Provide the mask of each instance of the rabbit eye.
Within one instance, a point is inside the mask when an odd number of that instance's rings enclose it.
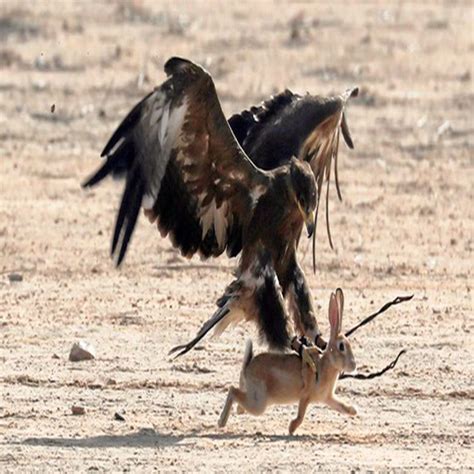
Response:
[[[339,345],[339,350],[340,352],[344,352],[345,348],[345,346],[343,342],[340,342]]]

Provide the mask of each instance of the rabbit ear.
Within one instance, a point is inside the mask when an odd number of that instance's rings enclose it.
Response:
[[[331,293],[330,301],[329,306],[329,312],[330,334],[330,340],[334,341],[339,331],[339,311],[338,302],[334,293]]]
[[[339,314],[339,322],[338,332],[340,332],[342,328],[342,322],[344,306],[344,296],[343,292],[341,288],[336,289],[336,299],[338,304]]]

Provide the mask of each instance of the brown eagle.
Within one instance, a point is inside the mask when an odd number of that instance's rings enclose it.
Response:
[[[175,348],[187,353],[214,325],[219,333],[230,324],[242,320],[256,321],[269,345],[281,349],[289,346],[288,318],[284,298],[288,300],[297,331],[313,340],[317,339],[319,332],[307,283],[296,258],[296,249],[304,223],[311,237],[314,230],[318,194],[316,181],[310,163],[317,163],[326,152],[333,156],[334,137],[327,143],[316,138],[306,140],[299,158],[286,156],[276,168],[268,161],[269,171],[257,167],[241,148],[223,114],[211,76],[201,67],[185,59],[172,58],[164,65],[168,79],[133,108],[112,136],[104,149],[105,163],[83,186],[92,186],[108,175],[126,175],[126,183],[112,241],[112,254],[119,265],[123,260],[142,205],[150,221],[156,223],[163,236],[169,235],[173,245],[189,258],[198,252],[203,258],[221,255],[225,250],[229,256],[241,255],[236,278],[227,288],[218,302],[218,309],[189,344]],[[229,121],[243,145],[255,126],[244,113]],[[337,116],[332,128],[345,130],[342,111],[328,115],[320,125]]]

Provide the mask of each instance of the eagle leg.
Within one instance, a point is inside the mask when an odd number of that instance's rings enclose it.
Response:
[[[236,324],[241,321],[254,321],[259,328],[261,337],[274,349],[283,350],[288,348],[290,341],[287,324],[287,314],[280,285],[268,251],[258,248],[251,264],[245,271],[241,272],[238,278],[228,286],[224,294],[217,302],[219,308],[210,319],[203,324],[196,337],[186,344],[174,347],[170,352],[178,357],[190,351],[211,329],[215,328],[215,334],[220,335],[228,326]]]
[[[315,342],[319,338],[321,333],[316,320],[314,308],[312,302],[312,296],[304,274],[301,268],[297,263],[295,257],[288,268],[287,281],[287,290],[284,294],[289,301],[289,308],[292,315],[296,332],[307,337],[311,342]]]
[[[316,365],[312,354],[315,350],[320,354],[322,354],[322,349],[316,345],[312,343],[304,336],[299,337],[295,336],[291,342],[291,349],[298,353],[299,357],[315,372],[317,372]]]

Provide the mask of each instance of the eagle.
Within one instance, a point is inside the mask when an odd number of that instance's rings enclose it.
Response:
[[[332,128],[327,139],[321,139],[313,127],[302,143],[287,147],[286,153],[272,155],[269,146],[266,154],[258,143],[258,129],[267,130],[273,111],[303,98],[286,92],[252,111],[236,115],[227,122],[221,108],[212,78],[204,68],[186,59],[172,57],[163,66],[168,79],[139,102],[129,113],[111,136],[102,153],[106,161],[84,184],[85,188],[93,186],[109,175],[127,178],[113,234],[111,252],[118,266],[123,261],[142,206],[149,221],[156,224],[163,237],[169,236],[172,244],[188,257],[198,254],[203,258],[216,257],[226,252],[229,257],[240,255],[236,276],[217,303],[217,309],[191,342],[173,349],[180,355],[190,350],[213,328],[218,334],[231,324],[244,320],[256,322],[263,337],[271,347],[282,350],[290,346],[289,311],[292,315],[296,331],[314,341],[320,336],[307,282],[297,259],[296,250],[304,225],[310,238],[314,233],[320,191],[317,183],[319,176],[315,171],[327,173],[327,155],[336,156],[339,131],[352,142],[343,114],[343,106],[350,93],[340,99],[341,109],[318,120],[318,127]],[[244,149],[253,149],[259,157],[252,161]],[[298,155],[288,155],[294,149]]]

